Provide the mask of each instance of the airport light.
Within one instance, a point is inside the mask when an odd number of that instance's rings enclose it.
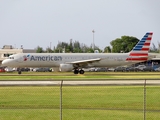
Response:
[[[50,50],[51,48],[52,42],[50,42]]]
[[[93,51],[95,47],[94,40],[94,34],[95,32],[96,31],[92,30],[93,36]]]

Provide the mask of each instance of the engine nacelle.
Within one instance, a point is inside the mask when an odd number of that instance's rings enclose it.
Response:
[[[73,66],[72,64],[60,64],[59,70],[63,72],[65,72],[72,71],[74,67]]]

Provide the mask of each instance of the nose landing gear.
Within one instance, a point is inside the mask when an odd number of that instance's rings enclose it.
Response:
[[[22,72],[20,68],[18,71],[18,74],[21,74]]]

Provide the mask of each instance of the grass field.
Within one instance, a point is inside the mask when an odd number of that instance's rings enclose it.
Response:
[[[63,109],[63,120],[74,119],[78,120],[91,119],[101,119],[99,120],[114,119],[126,120],[130,119],[132,120],[143,119],[143,86],[78,86],[63,86],[63,93],[62,97],[63,99],[62,103]],[[19,119],[27,120],[30,119],[36,119],[40,120],[47,119],[47,120],[52,119],[56,120],[60,119],[60,89],[58,86],[42,87],[0,87],[0,114],[2,120]],[[155,120],[160,119],[160,96],[159,89],[160,91],[160,86],[148,86],[147,89],[147,120]]]
[[[78,120],[139,120],[143,120],[144,94],[144,90],[143,86],[63,86],[62,89],[62,116],[63,120],[71,120],[69,119]],[[15,87],[0,86],[0,120],[12,120],[10,119],[19,120],[47,120],[60,120],[60,86],[49,86],[51,87],[43,86],[24,86]],[[121,72],[116,73],[112,72],[98,72],[100,73],[92,72],[87,72],[83,75],[75,75],[69,72],[63,73],[32,73],[25,72],[21,75],[17,75],[17,73],[0,73],[0,80],[63,80],[81,80],[88,79],[86,80],[109,79],[159,79],[160,77],[158,72],[151,73],[147,72],[142,73],[142,72],[125,73]],[[160,86],[159,85],[155,86],[146,86],[146,120],[156,120],[160,119]]]
[[[76,75],[71,72],[38,72],[24,72],[20,75],[17,74],[17,72],[12,72],[14,73],[0,73],[0,80],[70,80],[77,79],[81,80],[86,79],[90,80],[105,79],[159,79],[160,77],[160,73],[158,72],[86,72],[86,73],[82,75],[80,74]]]

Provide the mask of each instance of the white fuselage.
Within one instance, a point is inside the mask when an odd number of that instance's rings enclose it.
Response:
[[[88,67],[114,67],[128,65],[134,64],[140,62],[138,61],[126,61],[126,57],[127,59],[129,57],[129,53],[21,53],[10,56],[8,60],[7,59],[2,62],[3,66],[6,64],[7,66],[12,67],[58,67],[61,65],[59,64],[64,64],[70,62],[76,61],[80,61],[99,58],[102,60],[94,62],[89,62],[85,65],[83,65],[87,68]],[[30,57],[27,57],[28,56]]]

